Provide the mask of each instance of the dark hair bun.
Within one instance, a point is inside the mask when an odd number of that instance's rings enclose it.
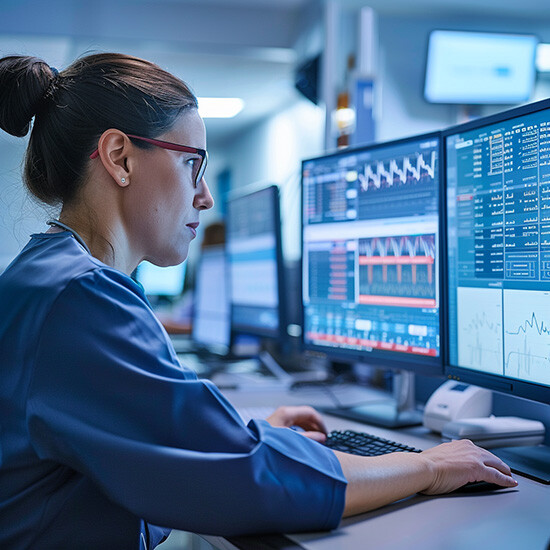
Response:
[[[10,56],[0,59],[0,127],[9,134],[19,137],[25,136],[29,131],[30,123],[40,106],[42,100],[54,77],[54,73],[45,62],[35,57],[21,56]]]

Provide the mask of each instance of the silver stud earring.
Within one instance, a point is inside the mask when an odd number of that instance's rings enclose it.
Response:
[[[122,184],[126,183],[126,178],[122,177],[121,179],[121,183],[124,183]]]

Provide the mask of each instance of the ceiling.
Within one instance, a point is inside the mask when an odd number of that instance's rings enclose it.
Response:
[[[184,79],[199,96],[241,97],[245,102],[245,109],[233,119],[211,119],[206,122],[210,143],[220,143],[298,97],[293,85],[297,55],[294,49],[305,22],[317,18],[321,25],[324,0],[117,0],[95,0],[92,10],[87,0],[0,0],[0,53],[45,51],[51,65],[55,62],[53,52],[65,52],[67,61],[86,52],[97,50],[123,51],[153,60]],[[333,0],[344,10],[355,9],[367,3],[380,14],[415,16],[471,17],[492,15],[502,17],[550,19],[550,8],[545,0]]]
[[[325,4],[331,1],[345,8],[355,8],[367,5],[381,14],[387,14],[428,15],[436,13],[441,14],[457,15],[461,13],[499,15],[526,17],[539,17],[546,12],[545,18],[550,19],[550,11],[547,0],[525,0],[520,2],[514,0],[377,0],[164,0],[169,2],[190,5],[199,5],[211,8],[230,6],[234,8],[269,8],[284,11],[300,9],[309,4]],[[148,0],[134,0],[138,2],[143,2]]]

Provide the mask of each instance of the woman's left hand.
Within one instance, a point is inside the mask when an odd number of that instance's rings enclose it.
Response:
[[[301,434],[305,436],[322,443],[326,440],[327,429],[321,416],[315,409],[309,406],[281,406],[274,411],[266,420],[274,427],[298,427],[304,430]]]

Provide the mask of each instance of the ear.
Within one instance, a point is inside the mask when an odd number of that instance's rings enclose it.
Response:
[[[98,150],[100,158],[104,168],[111,176],[116,184],[121,187],[126,187],[130,182],[131,169],[132,163],[131,159],[133,147],[128,137],[122,131],[115,129],[107,129],[101,136],[98,142]]]

